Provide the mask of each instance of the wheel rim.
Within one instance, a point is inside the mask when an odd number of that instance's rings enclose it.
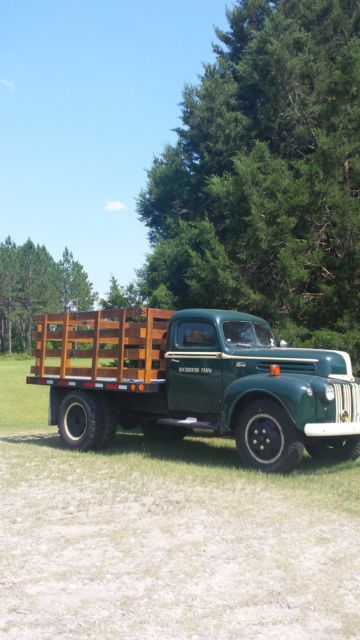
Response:
[[[250,419],[246,426],[245,433],[245,440],[246,446],[251,456],[258,462],[265,464],[271,464],[277,461],[280,457],[284,448],[284,436],[283,431],[279,423],[272,416],[265,414],[258,414]]]
[[[77,403],[73,403],[67,408],[64,419],[64,429],[67,437],[73,441],[79,441],[83,436],[86,430],[87,426],[87,417],[84,409],[81,404]]]

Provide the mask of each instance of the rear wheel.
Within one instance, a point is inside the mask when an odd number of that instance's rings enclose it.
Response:
[[[360,456],[360,436],[356,435],[354,436],[323,438],[315,438],[307,440],[305,444],[305,448],[311,457],[337,462],[354,461]]]
[[[71,449],[82,451],[86,451],[97,448],[103,435],[103,419],[100,402],[84,392],[74,392],[66,395],[60,404],[58,421],[59,435],[66,446]]]
[[[284,409],[275,401],[265,398],[261,398],[250,403],[239,413],[236,425],[236,443],[240,459],[245,466],[259,470],[268,472],[289,473],[298,465],[302,458],[304,447],[300,434]]]
[[[117,430],[118,424],[117,417],[117,408],[116,401],[112,398],[105,395],[101,399],[101,404],[103,419],[103,432],[98,446],[103,449],[108,448],[113,442]]]

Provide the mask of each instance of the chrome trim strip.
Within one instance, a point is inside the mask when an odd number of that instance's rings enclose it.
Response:
[[[256,356],[250,356],[230,355],[223,353],[222,358],[226,360],[230,359],[243,360],[254,360],[276,362],[300,362],[315,363],[319,361],[318,359],[302,358],[294,358],[263,356],[260,355]]]
[[[199,358],[203,357],[209,359],[221,359],[223,355],[221,352],[166,352],[164,357],[167,359],[172,359],[180,357],[186,359]]]
[[[355,378],[351,375],[351,376],[347,374],[329,374],[328,378],[329,377],[331,379],[338,380],[342,380],[346,382],[351,382],[351,383],[355,382]]]
[[[336,422],[340,422],[340,415],[343,410],[343,405],[342,394],[341,390],[343,385],[335,384],[334,385],[335,394],[336,414]]]
[[[180,357],[189,359],[202,357],[207,358],[230,360],[251,360],[275,362],[300,362],[315,363],[319,361],[318,359],[302,358],[294,358],[263,356],[259,355],[255,356],[239,355],[230,355],[223,352],[166,352],[164,357],[167,359],[176,358]]]

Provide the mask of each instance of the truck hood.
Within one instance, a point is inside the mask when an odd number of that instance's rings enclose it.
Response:
[[[303,373],[315,375],[323,377],[353,381],[352,366],[349,354],[345,352],[325,350],[310,349],[280,348],[271,348],[267,349],[259,348],[251,349],[232,349],[230,353],[224,354],[225,359],[228,357],[243,360],[248,364],[250,369],[252,363],[256,368],[257,372],[264,371],[268,371],[270,364],[279,364],[283,372],[296,373]]]

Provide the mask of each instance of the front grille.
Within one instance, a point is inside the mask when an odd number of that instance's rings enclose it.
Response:
[[[341,414],[345,409],[349,414],[351,422],[360,422],[360,385],[353,383],[348,384],[334,384],[336,408],[336,422],[341,422]]]

